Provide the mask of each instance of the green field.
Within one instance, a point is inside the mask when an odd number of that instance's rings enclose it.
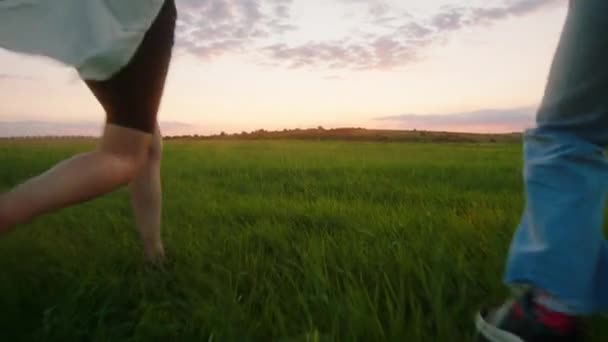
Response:
[[[124,189],[106,197],[44,217],[0,239],[0,341],[468,341],[473,338],[472,317],[479,304],[500,300],[505,293],[500,277],[509,242],[523,206],[520,144],[486,144],[260,141],[172,141],[166,144],[163,170],[165,198],[163,235],[170,260],[165,271],[145,267]],[[56,141],[0,141],[0,191],[44,170],[65,157],[92,147],[92,142]],[[593,342],[608,339],[604,321],[588,322],[595,330]]]

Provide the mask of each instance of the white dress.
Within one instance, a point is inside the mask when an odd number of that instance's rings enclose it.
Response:
[[[92,80],[106,80],[129,62],[162,7],[164,0],[0,0],[0,47],[22,53],[49,57],[75,67],[83,79]]]

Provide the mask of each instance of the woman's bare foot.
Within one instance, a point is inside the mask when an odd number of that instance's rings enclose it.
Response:
[[[165,257],[166,259],[164,247],[162,243],[158,243],[156,244],[152,244],[148,246],[144,246],[144,251],[146,262],[151,265],[156,266],[161,266],[165,263]]]

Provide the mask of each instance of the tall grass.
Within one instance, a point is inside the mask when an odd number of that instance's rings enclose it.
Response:
[[[501,300],[505,293],[501,280],[504,258],[523,205],[519,144],[415,144],[275,141],[241,142],[235,141],[171,142],[166,145],[163,169],[165,196],[164,235],[170,260],[164,272],[144,267],[125,190],[91,202],[44,217],[0,239],[0,341],[468,341],[473,337],[472,317],[479,305]],[[6,189],[67,156],[91,147],[91,143],[53,143],[49,145],[21,142],[0,144],[0,189]],[[597,342],[608,335],[596,329]]]

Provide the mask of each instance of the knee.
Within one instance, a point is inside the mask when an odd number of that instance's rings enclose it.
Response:
[[[151,141],[149,145],[141,148],[142,149],[132,149],[127,152],[123,151],[116,153],[110,153],[110,155],[116,165],[120,165],[121,175],[125,182],[130,182],[137,177],[142,170],[156,164],[160,164],[162,153],[162,141],[156,138]]]
[[[120,177],[126,182],[130,182],[137,176],[140,171],[144,166],[146,162],[146,153],[142,151],[142,153],[135,154],[121,155],[112,155],[111,157],[115,165],[119,165]]]
[[[156,154],[160,154],[159,149],[159,142],[156,136],[161,134],[150,134],[126,128],[117,125],[107,124],[104,133],[99,150],[117,173],[117,176],[121,182],[129,182],[134,179],[149,160],[152,150]]]

